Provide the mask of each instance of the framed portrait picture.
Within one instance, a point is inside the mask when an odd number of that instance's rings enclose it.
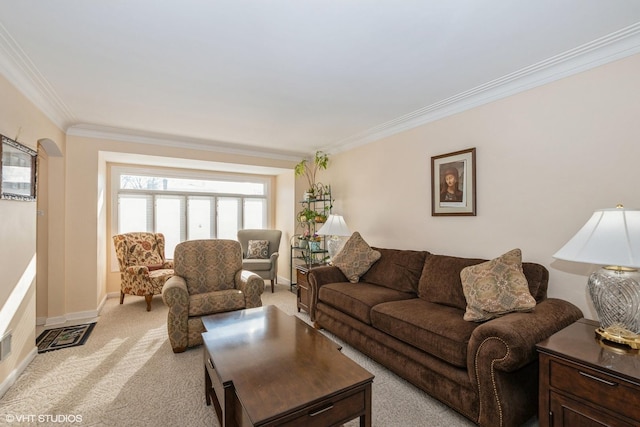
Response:
[[[1,142],[0,147],[0,155],[1,159],[0,166],[0,198],[4,199],[26,201],[36,201],[36,170],[37,152],[26,146],[4,136],[0,135]]]
[[[432,216],[476,216],[476,148],[468,149],[431,157],[432,208]]]

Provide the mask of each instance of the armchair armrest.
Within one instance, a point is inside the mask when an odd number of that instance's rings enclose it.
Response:
[[[164,285],[162,291],[162,298],[164,302],[169,308],[167,324],[168,326],[168,334],[173,351],[177,353],[184,351],[187,347],[188,343],[188,321],[189,295],[186,284],[185,279],[179,276],[174,275],[167,280]]]
[[[135,265],[133,266],[129,266],[124,269],[123,273],[129,276],[148,276],[149,274],[149,269],[147,266],[143,265]]]
[[[320,287],[329,283],[348,282],[348,280],[339,268],[332,266],[324,266],[311,269],[308,274],[307,279],[309,284],[310,290],[309,313],[311,322],[315,320],[315,313],[318,299],[318,295]]]
[[[471,381],[477,387],[480,397],[480,421],[485,417],[491,417],[503,413],[499,396],[515,394],[537,384],[537,376],[530,375],[523,377],[516,374],[508,375],[534,362],[537,358],[536,344],[584,316],[580,309],[567,301],[549,298],[539,302],[531,313],[511,313],[489,321],[477,327],[472,334],[468,345],[467,366]],[[535,384],[526,384],[519,382],[535,376]]]
[[[237,288],[242,291],[245,298],[245,302],[246,308],[253,308],[262,306],[261,294],[264,292],[264,280],[256,274],[246,270],[240,270],[236,274],[235,281]]]

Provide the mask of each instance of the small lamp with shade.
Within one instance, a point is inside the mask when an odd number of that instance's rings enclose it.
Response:
[[[553,256],[561,260],[600,265],[604,267],[590,275],[588,282],[588,291],[600,321],[600,327],[596,329],[596,334],[599,338],[636,349],[640,349],[640,274],[637,269],[640,268],[640,209],[627,209],[619,204],[616,208],[597,210],[582,228]]]
[[[351,233],[342,215],[330,214],[323,226],[317,231],[317,234],[328,236],[326,241],[329,258],[333,259],[337,253],[341,250],[346,240],[346,236],[350,236]]]

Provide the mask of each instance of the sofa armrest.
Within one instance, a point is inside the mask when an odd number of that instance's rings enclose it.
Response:
[[[323,266],[310,269],[307,278],[309,284],[310,290],[309,313],[311,322],[315,320],[315,314],[318,297],[318,293],[321,286],[331,283],[348,282],[348,280],[339,268],[332,266]]]
[[[264,281],[261,277],[254,273],[246,270],[239,270],[235,278],[237,288],[243,292],[245,299],[245,308],[253,308],[262,306],[261,296],[264,290]]]
[[[537,360],[536,344],[581,318],[583,314],[579,308],[564,300],[548,298],[537,304],[531,313],[511,313],[484,323],[476,328],[472,334],[468,345],[467,366],[471,381],[477,387],[480,398],[480,422],[483,417],[502,413],[500,396],[510,395],[517,392],[518,387],[522,388],[524,384],[510,384],[508,378],[518,378],[517,375],[502,375],[507,372],[514,372]]]
[[[167,322],[168,334],[173,351],[177,353],[185,351],[188,344],[188,321],[189,295],[184,278],[174,275],[167,280],[164,285],[162,291],[162,298],[164,302],[169,308]]]

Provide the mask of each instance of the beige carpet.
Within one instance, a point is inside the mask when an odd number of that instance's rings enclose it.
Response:
[[[167,310],[159,296],[153,298],[152,312],[146,312],[144,299],[128,296],[121,307],[117,298],[108,300],[88,341],[82,346],[39,354],[15,383],[0,400],[0,425],[41,426],[179,426],[194,427],[219,425],[212,408],[205,405],[202,347],[198,347],[177,355],[172,352],[167,338],[166,325]],[[373,427],[401,426],[435,426],[452,427],[473,425],[461,416],[343,343],[338,340],[343,346],[343,353],[374,374],[373,399]],[[291,315],[297,314],[294,296],[286,285],[277,285],[274,295],[267,290],[263,295],[264,305],[274,304]],[[347,426],[358,426],[358,421],[351,421]],[[303,320],[309,321],[304,313],[299,315]]]

